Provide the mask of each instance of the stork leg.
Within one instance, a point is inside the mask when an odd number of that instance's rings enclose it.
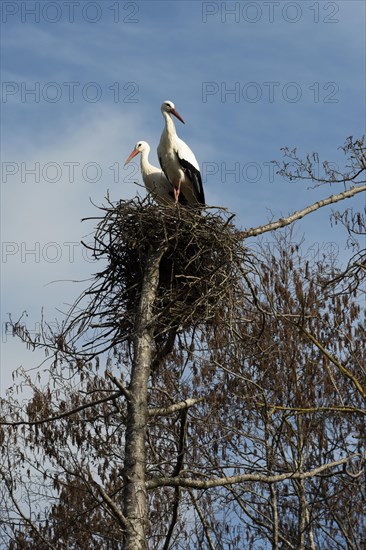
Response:
[[[180,190],[181,184],[181,179],[180,179],[178,184],[178,188],[174,187],[174,192],[175,204],[177,204],[179,199]]]

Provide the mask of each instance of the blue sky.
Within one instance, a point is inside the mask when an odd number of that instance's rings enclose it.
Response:
[[[1,193],[2,282],[1,291],[2,355],[0,386],[2,394],[10,382],[10,372],[20,365],[34,366],[41,356],[27,352],[20,343],[4,334],[4,324],[10,311],[15,319],[26,309],[29,328],[36,327],[43,306],[45,318],[52,321],[79,293],[86,284],[68,281],[86,279],[98,268],[82,253],[80,239],[88,240],[94,224],[80,222],[81,218],[97,214],[92,202],[100,205],[108,190],[113,201],[143,193],[132,181],[142,181],[136,165],[122,167],[137,140],[147,140],[152,146],[151,162],[157,164],[155,152],[164,123],[159,108],[164,99],[172,99],[187,124],[176,123],[178,134],[191,146],[201,166],[208,205],[221,205],[236,213],[238,226],[247,227],[264,224],[272,213],[275,217],[287,214],[340,189],[308,189],[306,184],[285,182],[271,176],[269,161],[280,158],[282,146],[298,147],[300,154],[317,151],[322,159],[343,163],[338,148],[350,134],[358,137],[365,132],[365,2],[349,0],[333,2],[256,2],[142,1],[54,2],[50,1],[2,2],[1,72],[2,170]],[[298,223],[297,236],[306,235],[307,245],[334,243],[344,253],[345,237],[330,225],[328,213],[323,210]],[[360,195],[343,206],[348,207],[366,202]]]

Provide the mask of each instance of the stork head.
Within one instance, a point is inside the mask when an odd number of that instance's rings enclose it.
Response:
[[[145,141],[138,141],[136,144],[134,149],[126,160],[124,165],[128,164],[136,155],[145,151],[149,154],[150,148],[149,144]]]
[[[161,110],[163,114],[166,113],[174,115],[179,120],[184,124],[185,124],[184,120],[182,118],[176,110],[173,102],[169,100],[165,100],[167,101],[164,101],[161,107]]]

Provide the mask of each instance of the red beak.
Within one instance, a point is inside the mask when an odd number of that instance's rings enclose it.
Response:
[[[173,109],[169,112],[172,114],[179,120],[184,124],[185,124],[184,120],[182,118],[179,114],[175,109]]]
[[[125,160],[124,166],[130,162],[139,152],[139,150],[138,149],[134,149],[126,161]]]

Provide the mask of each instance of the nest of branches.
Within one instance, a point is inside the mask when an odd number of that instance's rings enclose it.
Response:
[[[164,249],[160,265],[159,284],[155,303],[154,318],[155,335],[167,335],[169,331],[186,330],[212,321],[234,302],[241,286],[245,251],[241,234],[232,223],[233,215],[222,209],[189,209],[178,206],[158,206],[148,197],[144,200],[121,201],[101,208],[102,212],[94,237],[94,245],[91,249],[95,258],[105,262],[106,268],[96,274],[92,286],[82,295],[89,298],[88,306],[72,317],[68,330],[78,327],[77,332],[85,332],[89,327],[98,329],[98,335],[90,343],[90,349],[100,347],[99,353],[133,337],[136,316],[148,254],[153,250]]]

